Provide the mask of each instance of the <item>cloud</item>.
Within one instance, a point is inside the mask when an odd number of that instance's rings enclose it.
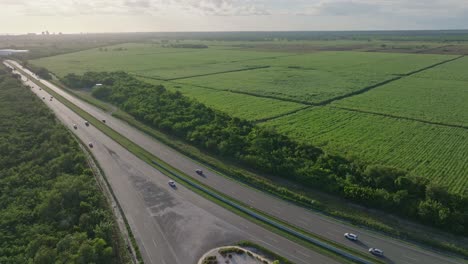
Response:
[[[33,17],[39,17],[37,21],[47,21],[53,18],[59,21],[75,21],[79,24],[92,16],[106,20],[106,23],[122,23],[124,17],[128,23],[138,24],[137,29],[153,23],[156,29],[168,27],[174,28],[178,25],[183,25],[184,29],[193,27],[197,31],[197,25],[216,30],[239,28],[253,30],[257,28],[273,30],[287,28],[305,30],[309,28],[310,30],[327,28],[329,30],[333,28],[339,29],[394,28],[459,28],[468,26],[468,0],[314,0],[35,0],[0,0],[0,7],[5,17],[23,17],[27,20]],[[167,21],[171,21],[174,26],[169,26]],[[47,16],[47,19],[39,16]]]
[[[315,16],[369,16],[412,16],[433,18],[443,16],[455,16],[464,13],[468,10],[468,1],[462,0],[415,0],[411,1],[403,0],[382,0],[378,1],[374,0],[323,0],[310,4],[304,4],[296,14]]]
[[[244,16],[265,15],[270,14],[262,1],[252,0],[44,0],[38,1],[16,0],[1,0],[0,6],[5,8],[11,12],[15,11],[19,14],[38,16],[59,16],[64,15],[68,16],[91,15],[139,15],[143,14],[152,15],[168,11],[180,13],[186,12],[191,14],[217,16]]]

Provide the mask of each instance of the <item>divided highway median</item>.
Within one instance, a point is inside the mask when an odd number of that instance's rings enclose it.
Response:
[[[250,207],[203,184],[166,163],[147,151],[116,131],[107,126],[90,114],[66,99],[30,75],[10,63],[17,71],[26,76],[33,82],[55,97],[58,100],[98,129],[135,155],[169,177],[178,180],[182,184],[193,191],[235,213],[238,214],[279,234],[308,247],[347,262],[358,263],[383,263],[385,262],[344,246],[307,232],[266,214],[255,208]]]

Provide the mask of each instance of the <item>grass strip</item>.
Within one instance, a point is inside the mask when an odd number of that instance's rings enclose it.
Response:
[[[273,258],[274,260],[278,260],[283,264],[293,264],[295,263],[286,258],[277,254],[274,252],[255,243],[251,241],[241,241],[235,244],[238,246],[244,248],[253,248],[263,253],[262,255],[266,255],[269,257]]]
[[[331,251],[313,244],[301,238],[283,230],[278,229],[277,225],[282,225],[287,228],[306,236],[311,237],[325,244],[331,245],[336,248],[352,256],[358,256],[369,261],[362,261],[359,263],[384,263],[383,261],[372,258],[370,256],[355,250],[349,249],[341,245],[312,234],[274,218],[262,212],[252,208],[250,209],[264,218],[268,218],[271,222],[275,222],[279,224],[268,223],[257,218],[253,217],[246,213],[248,210],[242,211],[235,207],[221,201],[201,190],[186,182],[192,182],[210,191],[218,196],[230,201],[233,203],[245,208],[247,206],[229,197],[224,195],[199,182],[179,171],[142,148],[117,132],[104,124],[93,116],[69,101],[45,85],[36,80],[20,69],[16,68],[21,73],[30,77],[30,80],[52,95],[70,109],[79,115],[115,141],[138,157],[160,171],[164,171],[167,176],[171,175],[177,177],[176,175],[185,180],[184,186],[208,199],[229,210],[260,225],[265,227],[269,230],[288,238],[312,249],[333,257],[338,258],[343,261],[349,262],[350,260],[339,255]]]

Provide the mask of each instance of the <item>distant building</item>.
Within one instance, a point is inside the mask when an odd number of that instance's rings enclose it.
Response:
[[[8,56],[15,53],[25,53],[30,51],[28,50],[22,50],[6,49],[0,49],[0,56]]]

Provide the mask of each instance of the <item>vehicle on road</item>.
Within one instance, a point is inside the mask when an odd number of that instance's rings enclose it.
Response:
[[[43,100],[45,100],[45,97],[42,97]]]
[[[86,126],[89,126],[89,122],[87,121],[84,122]]]
[[[103,121],[101,122],[106,123],[106,120],[104,119],[101,120]]]
[[[93,143],[91,142],[89,142],[88,146],[91,148],[93,148]]]
[[[384,254],[383,250],[376,248],[369,248],[369,252],[374,255],[379,256],[383,256]]]
[[[39,90],[42,90],[40,87]]]
[[[77,125],[75,124],[73,124],[73,128],[76,129],[77,129]]]
[[[170,186],[174,188],[176,187],[176,185],[174,181],[172,180],[171,180],[168,182],[169,186]]]
[[[344,236],[346,238],[353,241],[357,241],[358,240],[358,236],[356,234],[350,233],[345,233]]]
[[[200,175],[203,175],[203,171],[199,169],[196,169],[196,173]]]

